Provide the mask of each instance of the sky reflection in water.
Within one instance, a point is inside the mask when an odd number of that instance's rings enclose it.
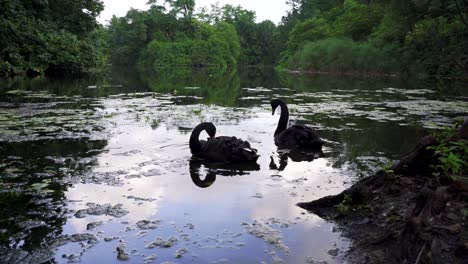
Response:
[[[82,201],[71,206],[76,209],[81,209],[89,202],[120,204],[131,212],[120,219],[113,219],[112,229],[102,227],[106,236],[124,237],[128,249],[137,248],[139,254],[157,253],[159,260],[172,260],[176,249],[181,247],[189,249],[187,256],[177,262],[191,261],[204,262],[216,261],[218,256],[233,262],[259,260],[270,262],[277,258],[304,262],[307,256],[313,256],[318,260],[332,260],[326,251],[333,248],[333,243],[340,242],[338,235],[330,232],[331,227],[318,218],[310,215],[304,215],[294,204],[300,201],[309,200],[343,189],[343,181],[347,178],[345,170],[331,168],[324,157],[310,162],[292,163],[282,171],[269,170],[270,158],[278,159],[271,136],[278,118],[262,112],[261,108],[241,109],[244,121],[234,122],[225,116],[226,124],[218,119],[215,113],[228,110],[208,107],[203,109],[199,117],[190,118],[183,112],[182,117],[169,117],[168,127],[163,120],[157,128],[152,128],[143,120],[147,120],[145,114],[152,116],[150,111],[143,114],[139,122],[129,114],[115,115],[110,122],[120,124],[111,128],[112,134],[106,147],[109,151],[98,156],[98,166],[93,170],[103,172],[119,170],[127,171],[122,177],[142,177],[123,180],[123,186],[112,187],[99,185],[76,185],[66,193],[68,199]],[[258,148],[260,170],[244,171],[245,175],[222,176],[218,174],[214,183],[204,190],[195,185],[190,176],[190,152],[187,144],[189,133],[174,127],[181,120],[184,126],[192,127],[209,115],[217,119],[218,135],[233,135],[249,140],[254,147]],[[272,229],[280,231],[282,239],[289,249],[288,253],[247,233],[242,223],[251,224],[255,221],[270,222]],[[164,250],[145,250],[144,246],[157,236],[167,239],[170,235],[189,234],[190,241],[180,241],[174,249]],[[149,232],[139,240],[134,237],[141,230],[125,230],[128,226],[132,229],[136,222],[145,219],[151,220],[158,219],[162,220],[157,229]],[[67,222],[70,234],[85,232],[87,224],[103,217],[85,219],[72,218]],[[111,101],[112,106],[125,114],[127,102],[118,100],[120,104]],[[129,196],[157,199],[149,203],[128,199]],[[186,106],[170,107],[175,115],[188,110]],[[296,236],[310,231],[310,236],[301,237],[299,241]],[[200,173],[207,174],[206,167],[200,164]],[[146,104],[149,98],[143,98],[136,105]],[[105,101],[105,111],[114,111]],[[189,223],[195,226],[192,230],[183,227]],[[292,249],[286,242],[287,238],[295,245]],[[116,257],[111,254],[107,260],[112,260]],[[126,220],[130,224],[118,225]],[[100,243],[92,250],[99,250]],[[309,247],[318,243],[321,247]]]

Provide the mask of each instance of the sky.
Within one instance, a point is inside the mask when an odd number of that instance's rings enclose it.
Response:
[[[288,7],[285,2],[287,0],[196,0],[196,9],[219,2],[221,7],[226,4],[230,4],[235,6],[239,5],[248,10],[256,11],[257,17],[257,22],[260,22],[264,20],[270,20],[277,24],[281,21],[281,17],[286,14]],[[149,9],[146,3],[149,0],[133,0],[129,1],[115,0],[103,0],[105,8],[98,19],[99,22],[103,24],[108,24],[107,21],[111,19],[113,15],[120,17],[126,15],[127,11],[131,8],[143,10]]]

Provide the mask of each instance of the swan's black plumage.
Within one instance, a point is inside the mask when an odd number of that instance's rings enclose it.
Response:
[[[294,149],[320,149],[324,143],[315,130],[309,127],[300,125],[294,125],[288,128],[287,128],[289,116],[289,111],[287,106],[285,102],[279,99],[275,99],[271,101],[272,111],[273,116],[276,110],[279,105],[281,109],[281,114],[279,122],[276,130],[274,134],[275,142],[276,145],[281,148]]]
[[[256,149],[251,148],[249,142],[233,137],[221,136],[223,137],[215,137],[216,129],[213,123],[205,122],[196,126],[192,132],[189,143],[192,154],[199,158],[212,161],[235,162],[252,161],[256,161],[259,156]],[[203,140],[199,140],[200,133],[205,130],[210,137],[207,141]]]

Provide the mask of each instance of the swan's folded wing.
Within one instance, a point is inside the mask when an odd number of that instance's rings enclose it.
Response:
[[[282,133],[275,139],[277,144],[277,145],[289,148],[297,148],[318,147],[324,142],[320,138],[315,130],[309,127],[305,126],[297,125],[293,125]]]
[[[215,160],[234,161],[252,161],[258,159],[257,151],[251,148],[249,143],[240,139],[233,137],[221,136],[223,137],[219,137],[213,138],[207,141],[206,144],[203,144],[203,152],[205,156],[209,159]]]

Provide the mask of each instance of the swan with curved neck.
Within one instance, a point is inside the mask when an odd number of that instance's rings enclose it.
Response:
[[[213,123],[205,122],[196,126],[192,132],[189,143],[191,153],[196,157],[207,160],[214,161],[233,162],[256,161],[259,156],[256,149],[251,148],[249,142],[233,137],[221,136],[223,137],[215,137],[216,133],[216,128]],[[199,140],[199,136],[202,131],[206,131],[210,137],[206,140]]]
[[[196,126],[193,130],[190,139],[189,144],[192,154],[196,155],[198,153],[202,150],[202,143],[204,144],[207,142],[205,141],[200,142],[199,137],[200,133],[204,131],[206,131],[210,137],[210,139],[214,138],[216,134],[216,127],[211,123],[207,122],[203,122]]]
[[[275,99],[271,101],[272,111],[273,116],[276,110],[280,105],[281,111],[280,118],[276,129],[274,133],[275,143],[278,147],[282,148],[293,149],[313,149],[315,150],[320,149],[324,142],[323,141],[315,130],[309,127],[300,125],[294,125],[288,128],[289,112],[288,108],[285,102],[279,99]]]
[[[275,137],[287,129],[288,122],[289,118],[289,111],[287,106],[282,100],[278,99],[274,99],[271,103],[272,109],[272,114],[273,116],[278,106],[280,106],[281,112],[280,118],[276,129],[274,133]]]

